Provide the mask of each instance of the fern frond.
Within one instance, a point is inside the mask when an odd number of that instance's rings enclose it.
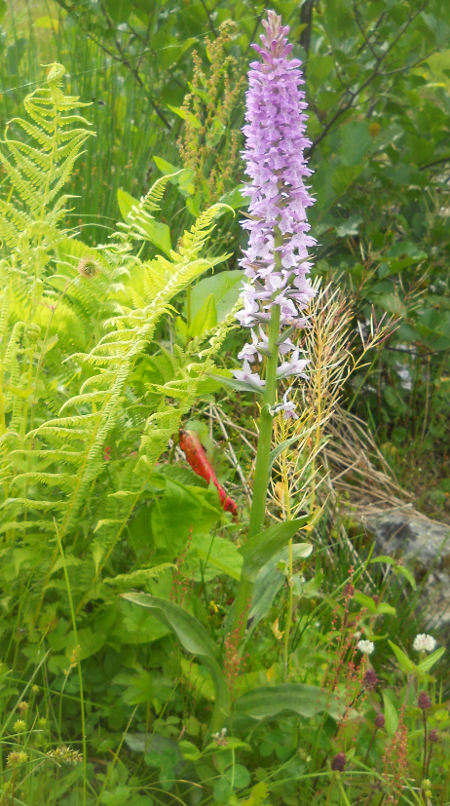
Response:
[[[219,203],[213,205],[197,218],[195,224],[191,227],[190,231],[185,231],[179,251],[180,254],[184,259],[195,258],[204,247],[211,233],[215,226],[215,220],[223,209],[228,209],[235,213],[228,205]]]
[[[96,391],[94,392],[77,395],[73,397],[69,400],[65,402],[59,411],[59,416],[67,408],[88,403],[96,403],[104,399],[104,395],[108,393],[105,391]]]
[[[65,69],[60,65],[51,66],[46,88],[37,89],[25,99],[25,107],[34,123],[15,118],[7,124],[4,143],[15,163],[15,165],[0,152],[0,160],[13,187],[27,206],[42,224],[44,219],[43,212],[53,202],[70,175],[75,160],[79,154],[86,140],[91,134],[86,127],[90,125],[85,119],[78,115],[68,114],[78,107],[83,106],[76,97],[65,97],[60,88]],[[27,142],[8,138],[8,131],[13,122],[36,141],[37,147]],[[66,129],[76,122],[82,123],[82,127]]]
[[[118,226],[120,229],[114,236],[124,237],[135,240],[145,240],[152,241],[149,237],[147,228],[149,223],[155,222],[155,218],[150,213],[160,210],[160,202],[164,194],[167,183],[180,172],[176,172],[175,174],[165,175],[159,178],[153,185],[145,196],[141,197],[139,204],[133,206],[128,216],[128,222],[119,222]]]
[[[20,533],[25,531],[29,531],[31,526],[35,529],[49,529],[51,523],[47,520],[35,520],[31,521],[11,521],[5,522],[0,525],[0,535],[9,532],[15,532]]]
[[[28,481],[40,483],[44,485],[70,489],[73,485],[73,474],[50,473],[35,471],[30,471],[19,475],[16,475],[13,481],[13,485]]]
[[[33,511],[44,511],[50,509],[57,511],[63,511],[67,509],[67,502],[46,501],[29,499],[30,498],[16,497],[10,497],[3,502],[0,506],[0,510],[12,505],[19,505],[21,509]]]
[[[141,569],[125,574],[120,574],[113,578],[108,577],[103,580],[104,583],[115,587],[120,587],[139,586],[147,583],[149,580],[157,578],[168,569],[177,567],[171,563],[163,563],[152,568]]]
[[[25,449],[17,449],[11,452],[11,456],[20,456],[32,458],[38,458],[47,459],[56,462],[68,463],[72,462],[78,465],[79,461],[79,452],[75,450],[68,451],[54,448],[50,449]]]

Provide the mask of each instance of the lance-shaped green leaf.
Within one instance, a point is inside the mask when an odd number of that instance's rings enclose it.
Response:
[[[336,694],[325,691],[315,686],[303,684],[287,684],[275,686],[256,688],[240,697],[235,704],[236,715],[245,721],[245,716],[253,721],[259,721],[273,719],[283,713],[293,713],[303,717],[310,718],[323,711],[337,720],[342,717],[345,710],[345,704]]]
[[[256,578],[248,619],[250,623],[247,630],[247,636],[268,613],[275,597],[286,581],[286,575],[277,566],[280,562],[284,562],[287,566],[289,559],[289,550],[286,546],[283,550],[275,554],[267,564],[261,569]],[[311,547],[307,544],[300,543],[292,545],[293,562],[305,558],[305,546]]]
[[[263,532],[251,538],[238,550],[244,559],[242,573],[245,578],[253,582],[262,567],[293,538],[296,533],[309,522],[309,515],[304,517],[288,521],[284,521],[276,524]],[[305,543],[303,556],[306,557],[312,552],[312,546]]]
[[[212,373],[207,373],[208,377],[218,382],[222,385],[228,386],[236,391],[247,391],[252,392],[258,394],[263,394],[263,389],[259,387],[253,386],[249,383],[242,381],[236,380],[229,376],[224,375],[220,375]]]
[[[217,313],[215,304],[214,295],[210,294],[205,300],[203,304],[194,317],[188,331],[188,335],[193,338],[194,338],[211,329],[217,324]]]
[[[152,615],[156,618],[175,634],[186,651],[197,656],[210,672],[215,688],[215,702],[210,725],[210,733],[215,733],[221,729],[230,712],[230,697],[226,680],[220,666],[220,651],[218,646],[211,638],[201,623],[193,616],[178,605],[168,600],[152,596],[148,594],[131,592],[121,595],[127,600],[133,603],[149,609]]]
[[[396,645],[389,640],[388,642],[392,649],[400,666],[405,673],[410,673],[417,672],[418,668],[414,662],[408,658],[408,656]]]
[[[446,647],[440,647],[431,654],[425,658],[419,663],[418,667],[421,672],[427,672],[433,667],[446,651]]]

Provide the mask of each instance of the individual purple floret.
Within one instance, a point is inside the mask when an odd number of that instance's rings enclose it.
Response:
[[[255,328],[270,321],[272,305],[280,305],[280,326],[289,328],[286,337],[292,334],[291,327],[305,326],[306,320],[300,316],[314,294],[308,275],[311,267],[307,250],[317,242],[308,233],[310,226],[305,212],[314,202],[304,182],[311,174],[302,152],[311,144],[306,136],[305,93],[299,87],[304,83],[299,60],[287,58],[293,46],[287,43],[288,26],[283,27],[279,16],[269,10],[267,21],[263,21],[266,33],[261,36],[262,46],[252,45],[263,60],[250,64],[246,114],[247,124],[242,128],[247,142],[243,155],[251,182],[242,193],[250,197],[249,216],[241,225],[249,232],[249,244],[240,262],[248,279],[243,288],[244,308],[236,315],[242,326],[252,328],[252,342],[244,347],[239,357],[245,361],[261,360],[267,338],[260,326],[258,336]],[[308,360],[299,360],[299,353],[290,340],[281,336],[278,351],[283,355],[294,350],[291,360],[284,362],[277,373],[280,378],[302,374]],[[294,416],[293,404],[289,404],[286,416]]]

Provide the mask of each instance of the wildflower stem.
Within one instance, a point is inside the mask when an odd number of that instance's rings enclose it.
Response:
[[[370,740],[369,744],[364,761],[363,763],[366,764],[368,759],[369,754],[373,744],[377,731],[377,726],[374,731]]]
[[[253,489],[253,496],[248,535],[249,539],[263,531],[268,487],[269,469],[273,424],[273,416],[271,409],[276,401],[277,387],[278,346],[276,342],[279,337],[280,325],[280,305],[272,305],[268,337],[268,356],[266,368],[266,380],[263,404],[261,411],[260,426]],[[243,616],[249,605],[253,590],[254,583],[242,574],[236,596],[233,629],[239,628],[239,639],[244,633],[246,620]]]
[[[263,406],[261,412],[260,427],[253,490],[253,498],[248,537],[252,537],[262,531],[264,524],[268,485],[268,477],[273,424],[273,415],[270,410],[276,402],[277,385],[278,347],[276,343],[279,336],[280,324],[280,309],[279,305],[273,305],[271,313],[268,338],[268,351],[270,355],[267,360],[266,381]]]
[[[427,757],[427,718],[425,710],[423,708],[422,713],[424,729],[424,750],[423,763],[422,782],[426,779]]]
[[[288,654],[289,650],[289,642],[293,610],[293,557],[292,538],[289,542],[289,556],[288,560],[289,564],[288,587],[288,608],[284,632],[283,664],[284,668],[284,678],[287,678],[289,662]],[[291,519],[291,513],[289,489],[288,477],[286,463],[286,454],[284,454],[283,459],[284,505],[286,521]]]
[[[85,712],[83,682],[79,650],[78,637],[76,619],[66,561],[56,520],[54,518],[54,523],[58,546],[61,554],[62,562],[68,597],[74,635],[78,673],[79,683],[79,692],[81,716],[82,747],[83,757],[83,781],[82,804],[86,806],[87,788],[87,750],[86,735]]]

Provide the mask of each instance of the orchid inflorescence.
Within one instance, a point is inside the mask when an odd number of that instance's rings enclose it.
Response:
[[[299,87],[304,83],[299,60],[287,58],[293,46],[285,39],[289,29],[273,11],[268,11],[268,20],[263,22],[266,32],[261,38],[263,46],[252,46],[263,59],[250,65],[246,112],[247,124],[242,128],[247,142],[243,155],[246,165],[246,172],[252,181],[242,192],[250,197],[249,216],[241,225],[249,232],[249,246],[240,262],[249,281],[243,284],[243,309],[236,314],[242,326],[251,328],[251,342],[245,345],[238,357],[243,360],[243,369],[234,372],[236,379],[258,390],[266,385],[259,372],[251,372],[250,364],[268,354],[268,338],[264,328],[270,321],[273,306],[279,306],[281,331],[277,344],[279,355],[291,356],[278,367],[277,377],[302,376],[309,359],[300,359],[300,353],[289,337],[307,322],[301,315],[315,293],[308,276],[311,266],[307,249],[317,243],[308,233],[310,228],[305,211],[315,202],[303,181],[313,173],[308,167],[303,152],[311,144],[306,136],[305,93]],[[286,399],[276,410],[284,410],[284,417],[296,417],[293,404]]]

